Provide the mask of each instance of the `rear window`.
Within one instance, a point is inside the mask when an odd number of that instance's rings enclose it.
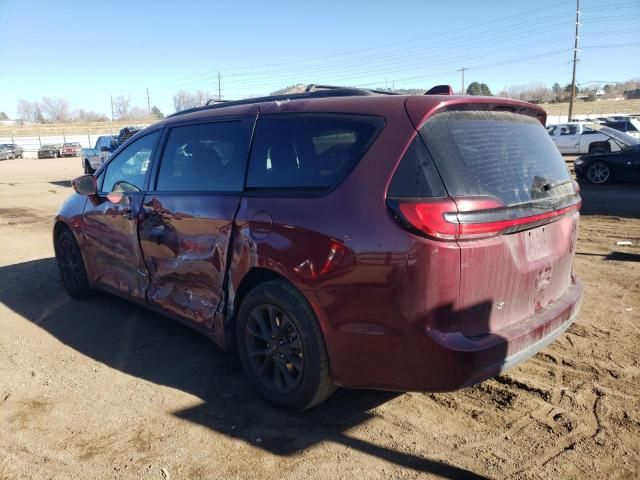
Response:
[[[330,114],[303,114],[263,116],[259,121],[254,138],[247,179],[248,189],[319,190],[326,190],[340,182],[359,160],[384,125],[384,120],[378,117]]]
[[[426,122],[420,129],[420,133],[449,194],[453,196],[495,196],[510,206],[539,199],[566,194],[573,191],[569,171],[557,148],[540,122],[534,118],[508,112],[472,111],[452,111],[439,114]],[[565,187],[553,188],[561,185]]]

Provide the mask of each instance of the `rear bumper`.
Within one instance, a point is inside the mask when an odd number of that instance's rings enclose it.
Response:
[[[517,365],[534,355],[559,337],[573,322],[577,316],[581,305],[583,286],[579,280],[575,279],[563,296],[547,308],[527,319],[496,332],[475,337],[467,337],[460,333],[440,332],[432,330],[425,332],[413,330],[400,335],[362,335],[330,334],[326,341],[330,356],[332,374],[339,385],[354,388],[371,388],[404,391],[452,391],[481,382]]]
[[[581,281],[577,280],[555,305],[524,321],[498,332],[488,335],[488,337],[498,337],[496,343],[493,347],[481,348],[476,351],[478,365],[483,367],[474,372],[466,370],[466,379],[461,386],[469,386],[495,376],[518,365],[536,354],[554,341],[567,330],[576,319],[581,307],[583,287]],[[488,360],[495,357],[491,352],[496,349],[506,351],[506,356],[502,359],[495,361]]]

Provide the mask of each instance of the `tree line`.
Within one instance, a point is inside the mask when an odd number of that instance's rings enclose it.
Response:
[[[61,98],[44,97],[38,101],[19,100],[16,109],[18,121],[35,123],[82,122],[94,122],[107,121],[111,119],[105,114],[83,109],[71,110],[69,102]],[[569,101],[572,85],[562,85],[556,81],[550,88],[538,81],[526,84],[509,86],[499,92],[497,96],[513,98],[534,103],[560,103]],[[575,95],[585,101],[592,101],[598,98],[640,98],[640,79],[633,79],[625,82],[606,84],[600,89],[598,85],[576,86]],[[130,97],[121,95],[113,99],[113,120],[147,121],[164,118],[164,115],[156,105],[149,110],[132,104]],[[180,90],[173,95],[173,106],[176,112],[205,105],[210,101],[219,101],[218,97],[205,90],[192,91]],[[492,96],[492,91],[486,83],[472,81],[466,89],[466,95],[477,95]],[[305,86],[300,83],[270,93],[270,95],[298,93],[304,90]],[[411,88],[413,89],[383,89],[392,92],[407,95],[422,95],[426,89]],[[10,119],[5,112],[0,112],[0,121]]]
[[[19,100],[16,107],[16,119],[23,122],[38,123],[92,122],[105,122],[111,119],[107,115],[82,108],[71,111],[69,102],[62,98],[43,97],[40,101]],[[165,118],[163,113],[156,106],[152,107],[150,112],[141,107],[133,105],[129,96],[118,96],[112,100],[113,120],[127,120],[136,121]],[[0,111],[0,120],[8,119],[6,113]]]

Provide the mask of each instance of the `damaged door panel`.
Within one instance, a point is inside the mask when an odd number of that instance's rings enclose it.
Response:
[[[240,202],[250,138],[255,116],[221,121],[178,125],[169,130],[157,175],[155,190],[146,195],[140,216],[139,239],[150,275],[147,300],[150,305],[187,320],[210,332],[217,343],[224,345],[224,331],[216,313],[223,305],[223,286],[226,274],[228,250],[231,240],[234,219]]]
[[[98,178],[98,194],[91,197],[86,204],[83,216],[83,241],[87,263],[87,271],[91,282],[119,294],[144,302],[148,283],[148,273],[137,239],[138,221],[138,214],[144,197],[150,164],[161,132],[156,130],[135,141],[116,156]]]

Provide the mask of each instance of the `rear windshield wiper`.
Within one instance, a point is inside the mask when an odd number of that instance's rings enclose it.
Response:
[[[564,181],[555,183],[553,182],[549,182],[538,187],[536,188],[539,190],[549,191],[550,190],[557,187],[568,184],[573,182],[573,180],[568,180]]]

